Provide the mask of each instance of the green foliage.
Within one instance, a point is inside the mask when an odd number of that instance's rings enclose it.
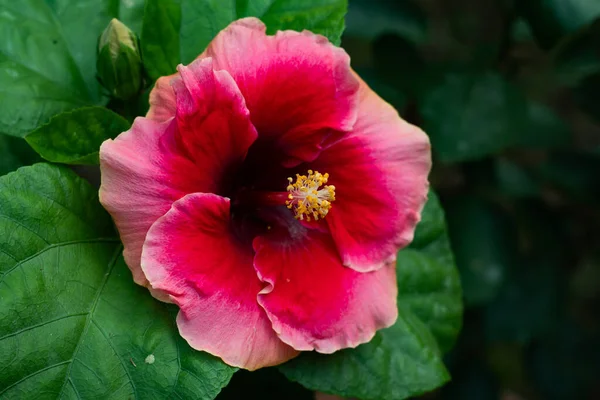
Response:
[[[346,34],[357,37],[361,37],[369,39],[374,39],[385,33],[395,32],[414,42],[422,42],[426,36],[426,16],[423,10],[416,1],[410,0],[403,1],[387,0],[351,0],[349,3],[348,12],[346,19],[347,24]]]
[[[179,337],[169,308],[149,297],[147,290],[134,284],[130,273],[121,257],[122,247],[113,229],[110,218],[98,203],[96,191],[86,182],[67,169],[39,163],[0,178],[0,237],[5,238],[0,244],[0,296],[3,300],[0,315],[0,374],[0,399],[38,399],[41,393],[48,398],[113,398],[160,399],[170,397],[212,399],[231,377],[233,369],[211,356],[193,350]]]
[[[451,348],[461,327],[462,313],[460,283],[449,246],[443,213],[435,194],[431,193],[416,234],[416,238],[411,248],[398,252],[397,264],[399,317],[395,325],[377,333],[373,340],[354,349],[342,350],[331,355],[305,354],[283,365],[280,369],[289,378],[309,388],[346,397],[354,397],[367,400],[388,400],[405,399],[431,390],[445,383],[450,378],[441,359],[441,351]]]
[[[98,45],[97,68],[98,79],[114,98],[125,100],[129,100],[137,96],[140,92],[143,81],[143,69],[139,44],[137,37],[130,29],[117,19],[113,19],[109,24],[100,37]]]
[[[536,38],[541,46],[546,49],[552,48],[562,38],[566,35],[574,32],[591,21],[595,18],[600,16],[600,3],[594,0],[529,0],[517,2],[520,11],[525,17],[529,23]]]
[[[17,3],[12,0],[0,0],[0,62],[2,66],[0,70],[0,102],[3,108],[0,114],[0,132],[17,136],[22,136],[47,121],[54,115],[73,108],[102,103],[99,86],[96,80],[95,66],[96,60],[96,45],[98,37],[111,18],[123,13],[129,19],[140,18],[133,11],[139,9],[141,0],[123,2],[110,0],[78,0],[75,8],[71,0],[24,0]]]
[[[458,265],[460,269],[466,304],[481,304],[491,301],[497,294],[504,280],[507,271],[515,263],[516,244],[508,221],[500,210],[479,199],[470,197],[459,198],[448,204],[448,217],[453,247]]]
[[[29,165],[41,160],[23,139],[0,134],[0,176],[13,171],[22,166]]]
[[[268,33],[272,34],[279,30],[291,29],[300,31],[304,29],[325,35],[335,44],[339,44],[344,25],[344,18],[348,0],[239,0],[228,2],[217,0],[148,0],[146,5],[142,35],[142,47],[145,66],[153,79],[174,73],[179,63],[187,64],[195,59],[206,47],[216,34],[234,20],[250,16],[258,17],[267,25]]]
[[[600,367],[598,306],[600,219],[600,1],[594,0],[149,0],[0,0],[0,134],[0,161],[0,176],[40,160],[27,143],[50,163],[96,164],[99,144],[127,129],[134,117],[147,111],[147,91],[126,102],[110,99],[97,80],[97,39],[112,17],[120,19],[140,37],[144,68],[151,81],[174,72],[177,64],[193,61],[220,30],[239,17],[256,16],[266,23],[269,34],[281,29],[310,29],[345,47],[358,74],[407,120],[423,128],[431,138],[434,161],[432,191],[412,244],[397,255],[399,320],[396,325],[377,333],[372,342],[330,355],[307,353],[284,365],[255,372],[239,372],[218,399],[313,399],[315,390],[360,399],[405,399],[445,386],[427,395],[428,399],[478,398],[581,399],[598,397],[597,371]],[[57,398],[214,398],[235,371],[209,355],[191,350],[179,336],[172,320],[176,309],[153,300],[146,290],[133,284],[109,217],[97,202],[96,191],[67,168],[44,164],[25,168],[0,178],[0,399]],[[94,164],[84,171],[96,180]],[[463,320],[462,290],[466,301]],[[154,364],[144,361],[152,353]]]
[[[52,118],[49,123],[43,125],[26,136],[26,140],[33,149],[45,159],[52,162],[68,164],[98,164],[98,156],[99,148],[104,140],[113,138],[130,128],[129,122],[117,114],[103,107],[88,107],[78,109],[71,112],[66,112]]]

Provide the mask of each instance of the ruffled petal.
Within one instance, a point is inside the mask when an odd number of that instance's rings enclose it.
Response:
[[[431,156],[429,139],[423,131],[401,119],[396,111],[361,81],[359,112],[357,122],[351,134],[321,153],[320,158],[309,165],[322,173],[330,173],[329,183],[336,187],[336,199],[329,213],[325,219],[345,265],[362,272],[375,270],[395,260],[396,251],[412,242],[416,225],[420,219],[420,213],[427,199],[428,187],[428,176],[431,166]]]
[[[151,91],[149,97],[149,109],[146,117],[159,122],[165,121],[175,116],[176,110],[176,101],[175,94],[171,85],[173,78],[179,77],[179,72],[168,76],[161,77],[155,82],[155,86]]]
[[[246,100],[252,121],[259,133],[261,140],[274,141],[276,148],[289,156],[288,164],[314,160],[322,149],[339,138],[354,125],[357,113],[356,107],[359,84],[350,69],[348,56],[345,51],[332,45],[325,37],[308,32],[282,31],[273,36],[266,36],[266,26],[257,18],[245,18],[234,22],[218,34],[202,56],[214,58],[215,69],[226,69],[232,76]]]
[[[227,364],[252,370],[285,362],[298,353],[278,339],[264,310],[258,305],[256,297],[263,285],[259,280],[252,266],[253,254],[252,247],[237,240],[230,230],[230,199],[211,194],[194,193],[186,196],[174,203],[172,208],[154,223],[148,233],[144,246],[142,258],[142,267],[152,287],[168,293],[181,310],[177,318],[177,323],[181,334],[193,348],[211,353],[223,359]]]
[[[268,284],[258,297],[259,302],[265,310],[281,340],[298,350],[315,350],[322,353],[331,353],[343,348],[353,347],[371,340],[377,330],[393,325],[397,317],[396,297],[397,289],[394,264],[373,272],[361,273],[343,266],[331,237],[317,230],[307,230],[297,223],[292,230],[289,237],[275,230],[267,236],[258,236],[254,241],[255,256],[254,265],[260,279]]]
[[[213,72],[211,61],[207,59],[195,62],[188,68],[182,67],[187,78],[177,84],[177,110],[183,110],[181,118],[158,122],[144,118],[137,118],[130,130],[120,135],[114,140],[106,140],[100,148],[100,162],[102,177],[99,199],[114,219],[124,244],[124,256],[137,284],[146,285],[147,281],[140,268],[140,259],[143,241],[149,228],[157,219],[168,211],[173,202],[187,194],[197,192],[222,193],[228,190],[229,171],[240,166],[257,134],[249,119],[242,97],[230,76],[225,71]],[[189,101],[189,91],[202,100],[202,104]]]

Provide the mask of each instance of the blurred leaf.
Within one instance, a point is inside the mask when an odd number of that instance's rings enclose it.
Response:
[[[600,338],[598,333],[587,332],[570,320],[563,320],[558,324],[556,329],[548,336],[539,341],[531,350],[530,367],[535,382],[541,393],[541,398],[552,400],[593,398],[595,397],[585,397],[592,384],[597,384],[598,371],[600,370]]]
[[[600,122],[600,103],[598,100],[598,93],[600,93],[600,73],[596,73],[582,80],[578,87],[575,90],[575,98],[580,108],[585,112],[595,119],[596,122]]]
[[[0,0],[0,88],[0,102],[3,106],[3,111],[0,115],[0,132],[21,136],[47,121],[51,116],[70,109],[102,102],[100,91],[95,75],[95,58],[97,38],[112,17],[118,17],[119,12],[126,13],[140,5],[142,0],[122,2],[115,0],[56,0],[52,1],[36,0],[25,0],[18,2],[11,0]],[[127,22],[132,23],[142,15],[130,15]]]
[[[426,65],[416,46],[400,36],[392,34],[387,34],[380,37],[373,42],[373,60],[375,68],[381,78],[390,86],[405,94],[413,96],[423,87],[426,76]]]
[[[501,158],[495,159],[495,172],[499,187],[502,192],[510,196],[517,197],[535,197],[540,195],[541,191],[541,185],[528,171],[517,164],[509,160]]]
[[[523,344],[527,344],[533,339],[541,334],[549,331],[554,328],[558,315],[558,301],[557,288],[558,278],[555,265],[527,263],[507,277],[506,282],[500,290],[498,295],[485,311],[485,322],[486,336],[490,342],[515,342]]]
[[[529,100],[526,105],[527,115],[522,127],[517,132],[521,134],[516,139],[514,144],[529,148],[558,148],[569,144],[571,140],[571,130],[566,121],[559,116],[553,109],[544,104]]]
[[[0,313],[0,398],[7,399],[72,398],[163,399],[168,397],[212,399],[229,380],[234,370],[210,355],[191,349],[179,335],[168,306],[153,299],[146,289],[135,284],[121,256],[122,247],[113,229],[111,220],[98,201],[96,190],[68,169],[47,164],[36,164],[0,178],[0,297],[2,304]]]
[[[595,74],[600,73],[600,17],[592,23],[585,26],[575,33],[561,41],[557,47],[552,52],[552,62],[553,72],[560,83],[569,86],[574,86],[580,83],[583,79]]]
[[[98,164],[98,154],[100,146],[104,140],[113,138],[130,128],[129,122],[117,114],[103,107],[88,107],[78,109],[71,112],[66,112],[54,117],[46,124],[27,135],[25,139],[37,153],[47,160],[52,162],[70,164]]]
[[[551,154],[546,162],[538,166],[536,173],[546,182],[578,201],[596,202],[600,196],[600,161],[596,156],[577,152],[560,152]]]
[[[349,3],[348,12],[346,19],[346,34],[352,36],[373,39],[385,33],[396,33],[411,42],[421,42],[425,40],[426,36],[426,15],[416,1],[410,0],[351,0]]]
[[[514,146],[525,146],[531,148],[559,147],[570,141],[570,131],[565,122],[546,105],[528,100],[519,89],[494,72],[470,74],[466,73],[454,73],[444,75],[441,83],[432,81],[421,97],[420,110],[424,120],[424,128],[431,138],[433,149],[441,161],[450,162],[476,160]]]
[[[430,87],[423,95],[420,106],[420,110],[424,120],[424,129],[430,136],[434,150],[442,161],[452,162],[476,159],[501,150],[519,141],[523,124],[527,117],[526,110],[527,106],[522,93],[498,75],[492,72],[478,74],[456,73],[445,75],[441,84]]]
[[[194,60],[206,47],[219,31],[238,18],[249,16],[259,17],[267,26],[268,33],[274,33],[278,30],[290,29],[300,31],[306,29],[324,35],[335,44],[339,44],[344,25],[344,17],[347,7],[347,0],[241,0],[225,3],[213,0],[148,0],[146,6],[141,40],[144,62],[148,72],[153,79],[174,73],[177,65],[181,63],[187,64]]]
[[[441,20],[438,24],[438,36],[432,40],[442,41],[445,45],[441,50],[451,62],[478,68],[488,68],[496,65],[504,48],[505,38],[508,34],[509,22],[512,12],[512,0],[445,0],[437,1]]]
[[[515,265],[517,247],[516,240],[513,230],[506,217],[500,210],[485,202],[474,197],[460,197],[453,200],[446,205],[447,216],[452,246],[461,277],[465,300],[468,305],[479,305],[488,303],[496,297],[505,278],[506,272]]]
[[[461,368],[454,376],[452,382],[443,389],[444,399],[465,399],[488,400],[498,400],[498,383],[491,371],[480,361],[475,361],[465,368]]]
[[[279,368],[289,378],[300,383],[307,388],[324,392],[368,400],[389,400],[403,399],[432,390],[447,381],[449,377],[443,365],[439,348],[445,351],[452,346],[461,327],[462,312],[460,283],[448,242],[443,211],[435,194],[431,192],[412,246],[398,253],[397,264],[399,292],[398,298],[399,312],[398,322],[390,328],[379,331],[373,340],[354,349],[342,350],[331,355],[306,353]]]
[[[570,33],[574,32],[581,27],[600,15],[600,2],[593,0],[517,0],[517,8],[530,25],[534,35],[542,48],[547,49],[554,47],[562,37]]]
[[[23,139],[0,134],[0,176],[13,171],[20,167],[32,164],[41,160],[39,157],[27,144]]]
[[[355,70],[360,76],[369,86],[372,89],[383,99],[394,107],[402,114],[402,111],[406,106],[409,100],[407,94],[393,87],[378,73],[374,69],[358,68]]]

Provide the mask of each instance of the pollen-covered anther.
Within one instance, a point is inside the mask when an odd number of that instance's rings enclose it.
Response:
[[[295,183],[292,177],[288,178],[289,183],[287,190],[289,193],[286,203],[288,209],[293,210],[296,219],[310,221],[313,219],[318,220],[325,217],[332,207],[332,203],[335,199],[335,187],[332,185],[326,185],[330,174],[322,174],[317,171],[308,170],[308,175],[302,175],[296,174]]]

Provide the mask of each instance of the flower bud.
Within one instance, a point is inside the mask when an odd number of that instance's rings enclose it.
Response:
[[[128,27],[118,20],[113,18],[100,37],[98,44],[97,71],[98,77],[102,85],[109,91],[111,96],[123,100],[130,99],[139,93],[142,86],[143,76],[143,69],[138,40],[135,34]]]

